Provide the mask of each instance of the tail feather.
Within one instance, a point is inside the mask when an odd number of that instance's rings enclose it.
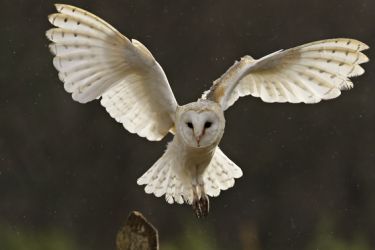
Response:
[[[144,174],[137,180],[137,184],[141,185],[145,185],[145,192],[149,194],[153,194],[157,197],[165,196],[166,201],[171,204],[175,202],[179,204],[187,203],[191,205],[193,198],[191,184],[188,180],[182,180],[178,175],[173,167],[175,164],[175,158],[173,154],[167,150],[159,160]]]
[[[173,198],[175,194],[174,189],[175,189],[176,177],[175,175],[172,175],[170,178],[166,187],[165,198],[168,203],[171,204],[174,202],[174,198]]]
[[[160,178],[159,182],[157,186],[155,186],[155,192],[154,192],[156,197],[160,197],[164,195],[167,191],[168,183],[171,173],[170,168],[164,168],[161,172],[161,173],[159,177]]]
[[[178,177],[174,174],[173,174],[167,187],[166,193],[165,194],[165,198],[167,202],[171,204],[175,202],[180,204],[183,203],[182,195],[181,190],[182,183],[180,182]]]
[[[221,190],[225,190],[229,188],[234,186],[235,178],[240,178],[243,174],[241,169],[234,163],[218,148],[217,148],[212,160],[205,173],[203,178],[205,185],[205,190],[206,194],[210,196],[215,197],[219,195]]]
[[[138,179],[137,183],[140,185],[146,184],[145,191],[145,192],[149,194],[154,193],[156,194],[162,182],[160,176],[167,171],[168,173],[170,169],[169,163],[165,164],[164,163],[161,158],[155,163],[153,167],[148,170],[142,177]],[[164,170],[162,171],[163,166]]]
[[[159,160],[144,174],[137,180],[137,184],[141,185],[145,185],[145,192],[149,194],[153,194],[157,197],[165,196],[166,201],[171,204],[176,203],[181,204],[185,203],[192,204],[194,199],[193,188],[191,179],[181,177],[176,171],[175,165],[179,163],[175,161],[175,156],[172,152],[167,150]],[[204,190],[207,195],[214,197],[218,196],[221,190],[225,190],[233,186],[235,182],[234,179],[242,176],[242,170],[235,164],[218,148],[217,148],[210,164],[203,175],[204,186]]]

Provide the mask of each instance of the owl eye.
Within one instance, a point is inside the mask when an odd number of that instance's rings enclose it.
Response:
[[[186,123],[189,128],[193,129],[193,124],[190,122],[188,122]]]
[[[212,123],[213,122],[205,122],[204,127],[204,128],[208,128],[211,127]]]

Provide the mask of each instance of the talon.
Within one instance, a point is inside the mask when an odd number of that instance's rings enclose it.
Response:
[[[193,210],[195,213],[198,219],[203,217],[207,217],[209,212],[209,199],[207,195],[202,195],[200,199],[194,199],[192,205]]]
[[[194,200],[192,204],[192,207],[194,212],[198,219],[201,218],[202,214],[201,216],[201,210],[199,205],[199,201],[198,200]]]

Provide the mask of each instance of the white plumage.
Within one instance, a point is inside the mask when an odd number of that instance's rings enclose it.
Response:
[[[313,103],[338,97],[342,90],[347,90],[353,87],[350,77],[359,76],[365,72],[360,65],[369,59],[361,52],[369,47],[358,40],[342,38],[319,41],[286,50],[281,50],[256,60],[249,56],[245,56],[228,69],[199,100],[182,106],[178,105],[163,70],[145,46],[136,40],[129,40],[110,25],[93,14],[73,6],[56,4],[57,13],[50,15],[49,20],[55,27],[45,33],[52,42],[50,49],[55,56],[53,62],[66,91],[72,94],[74,100],[84,103],[101,98],[100,102],[114,119],[123,124],[128,131],[151,140],[161,140],[169,131],[175,135],[162,157],[142,176],[138,180],[138,185],[145,185],[145,191],[159,197],[164,195],[168,203],[187,203],[192,205],[198,217],[207,215],[209,208],[209,201],[207,195],[214,197],[234,185],[235,179],[242,177],[242,170],[225,155],[218,147],[225,128],[224,110],[230,107],[240,97],[248,95],[259,97],[266,102]]]
[[[346,90],[352,88],[353,84],[348,77],[363,75],[364,71],[360,64],[367,62],[368,58],[361,51],[368,49],[369,47],[363,43],[352,39],[330,39],[307,44],[283,51],[281,50],[256,60],[248,56],[243,57],[240,61],[235,63],[222,77],[215,81],[213,86],[209,91],[205,92],[202,98],[210,98],[220,103],[224,110],[231,106],[240,97],[248,95],[259,97],[265,102],[316,103],[322,100],[332,99],[337,97],[341,94],[341,90]]]
[[[148,50],[139,42],[135,40],[130,41],[106,22],[86,11],[72,6],[56,4],[56,8],[59,13],[50,15],[48,20],[58,28],[49,29],[46,34],[49,39],[54,42],[50,46],[51,51],[55,54],[54,65],[59,72],[59,79],[64,82],[64,87],[67,92],[72,93],[73,99],[81,103],[85,103],[101,97],[101,103],[116,121],[121,122],[128,131],[135,133],[150,140],[161,140],[173,125],[174,114],[177,104],[164,72]]]

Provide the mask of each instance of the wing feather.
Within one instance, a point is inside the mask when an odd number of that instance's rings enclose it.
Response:
[[[73,100],[84,103],[101,98],[101,103],[115,120],[122,123],[127,130],[150,140],[159,140],[164,137],[173,126],[174,122],[174,116],[177,104],[164,72],[147,48],[138,41],[134,40],[131,41],[106,22],[93,14],[79,8],[70,5],[56,4],[57,13],[49,15],[48,19],[56,28],[49,29],[46,33],[47,38],[53,42],[49,47],[54,56],[53,64],[59,72],[59,78],[64,84],[65,91],[72,93]]]
[[[314,42],[283,51],[278,51],[260,59],[256,60],[248,56],[243,57],[240,61],[236,62],[225,74],[215,81],[210,90],[205,92],[202,97],[220,103],[224,111],[231,106],[239,97],[250,95],[261,98],[264,102],[316,103],[322,100],[332,99],[337,97],[341,94],[341,90],[346,90],[352,88],[353,84],[349,78],[362,75],[365,70],[359,65],[369,61],[368,57],[360,51],[370,48],[365,44],[357,40],[342,38],[337,39],[331,39]]]

